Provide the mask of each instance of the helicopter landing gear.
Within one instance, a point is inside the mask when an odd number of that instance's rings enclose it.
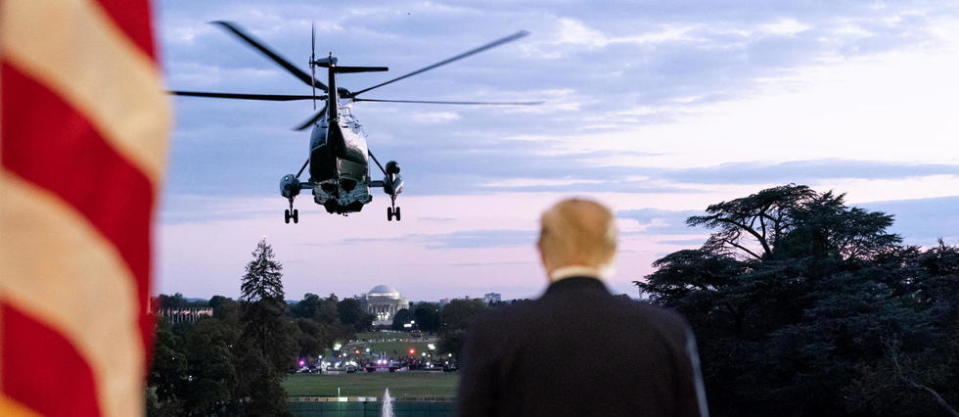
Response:
[[[400,207],[388,207],[387,210],[387,215],[388,221],[392,221],[395,216],[396,221],[400,221],[401,219],[401,212]]]
[[[387,215],[388,221],[392,221],[395,216],[396,221],[401,221],[401,212],[400,207],[395,205],[396,196],[391,194],[391,206],[387,208]]]
[[[284,215],[285,223],[289,225],[291,219],[294,224],[298,223],[298,210],[293,208],[293,200],[291,197],[289,200],[290,208],[285,210]]]

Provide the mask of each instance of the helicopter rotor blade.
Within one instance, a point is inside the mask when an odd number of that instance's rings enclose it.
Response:
[[[327,101],[319,112],[316,112],[312,117],[301,124],[295,127],[294,126],[294,130],[299,131],[305,130],[311,126],[322,117],[325,115],[329,102]]]
[[[316,110],[316,95],[315,91],[316,87],[315,74],[315,67],[314,63],[315,59],[315,22],[311,22],[311,52],[310,63],[309,63],[311,71],[311,84],[312,94],[314,98],[313,101],[313,109]]]
[[[227,21],[215,21],[211,23],[219,25],[239,38],[251,46],[283,68],[288,72],[306,84],[313,86],[327,92],[329,88],[324,84],[315,80],[309,75],[269,48],[265,44],[248,34],[235,23]]]
[[[197,97],[238,99],[268,101],[288,101],[318,99],[327,99],[326,95],[321,96],[301,95],[256,94],[236,93],[205,92],[188,91],[168,91],[170,95]]]
[[[471,101],[445,101],[423,100],[399,100],[377,99],[354,98],[351,100],[358,102],[374,102],[397,103],[429,104],[440,104],[463,105],[538,105],[543,103],[543,101],[504,102],[493,102]]]
[[[352,98],[360,94],[427,71],[453,62],[518,39],[526,36],[530,33],[526,31],[521,31],[508,36],[486,44],[449,58],[406,74],[367,88],[350,93]]]

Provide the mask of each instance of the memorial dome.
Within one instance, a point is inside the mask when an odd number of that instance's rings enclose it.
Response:
[[[369,296],[377,296],[384,297],[399,298],[400,296],[399,292],[395,289],[387,285],[377,285],[371,289],[368,293]]]

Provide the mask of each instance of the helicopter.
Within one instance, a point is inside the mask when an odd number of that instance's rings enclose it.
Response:
[[[324,207],[328,213],[345,215],[361,211],[364,206],[372,201],[371,188],[381,188],[390,198],[390,205],[387,209],[387,221],[401,221],[401,208],[395,204],[404,187],[399,164],[391,160],[383,166],[368,147],[367,136],[352,111],[353,104],[359,102],[470,105],[535,105],[543,103],[534,101],[519,102],[451,101],[382,99],[359,97],[365,93],[524,37],[530,33],[521,31],[392,79],[355,91],[338,86],[336,74],[389,71],[387,66],[347,66],[338,64],[338,60],[331,52],[325,57],[317,59],[315,55],[315,25],[311,33],[310,73],[305,72],[233,22],[215,21],[213,23],[256,50],[293,76],[311,87],[312,93],[308,95],[227,93],[194,91],[168,91],[172,95],[181,96],[266,101],[312,100],[315,111],[317,101],[324,101],[323,108],[293,130],[301,131],[311,128],[308,157],[297,173],[284,175],[279,182],[280,195],[288,200],[289,206],[284,212],[285,223],[299,223],[299,212],[294,207],[294,201],[301,191],[309,190],[315,203]],[[316,79],[316,68],[322,68],[327,70],[326,84]],[[370,171],[371,160],[382,174],[382,179],[372,179]],[[309,177],[304,181],[299,180],[308,167]],[[317,95],[317,88],[324,94]]]

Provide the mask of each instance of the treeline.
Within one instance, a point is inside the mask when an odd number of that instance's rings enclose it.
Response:
[[[458,359],[463,343],[463,338],[472,318],[492,307],[480,299],[454,299],[442,306],[436,303],[423,302],[415,304],[409,309],[402,309],[395,314],[392,326],[392,330],[416,330],[437,334],[439,338],[439,351],[444,354],[451,353]],[[409,323],[413,323],[412,327],[404,327]]]
[[[339,300],[334,294],[324,298],[314,294],[306,294],[303,299],[291,305],[283,300],[281,265],[275,261],[272,249],[265,241],[260,241],[242,281],[242,297],[238,300],[216,295],[208,301],[187,301],[180,294],[157,297],[154,304],[157,311],[212,308],[212,316],[174,323],[158,317],[153,362],[148,381],[148,416],[268,415],[286,415],[286,397],[280,384],[284,375],[296,365],[298,358],[315,359],[336,342],[346,342],[358,332],[369,330],[373,318],[361,309],[358,300],[350,298]]]
[[[282,281],[282,266],[276,262],[273,250],[265,241],[260,241],[241,281],[242,295],[238,301],[221,295],[204,301],[187,300],[180,294],[157,296],[152,303],[158,313],[175,314],[190,311],[189,317],[182,320],[157,319],[153,363],[148,377],[147,410],[149,416],[203,416],[222,415],[287,416],[286,396],[281,385],[283,377],[298,366],[299,358],[311,364],[326,350],[355,338],[356,333],[371,331],[373,317],[362,309],[359,300],[352,298],[340,299],[334,294],[324,297],[309,293],[295,303],[285,302]],[[442,306],[436,303],[420,302],[395,314],[393,327],[399,330],[417,330],[438,335],[440,353],[453,353],[458,358],[466,328],[473,317],[489,308],[481,299],[458,299]],[[410,329],[402,326],[412,322]]]
[[[766,189],[749,196],[708,206],[705,215],[690,217],[686,223],[713,231],[700,249],[673,252],[653,263],[657,270],[636,284],[655,302],[683,312],[696,332],[708,398],[713,416],[956,416],[959,392],[959,248],[942,243],[931,247],[905,246],[899,236],[888,231],[893,222],[892,215],[846,206],[842,195],[819,193],[799,184]]]

